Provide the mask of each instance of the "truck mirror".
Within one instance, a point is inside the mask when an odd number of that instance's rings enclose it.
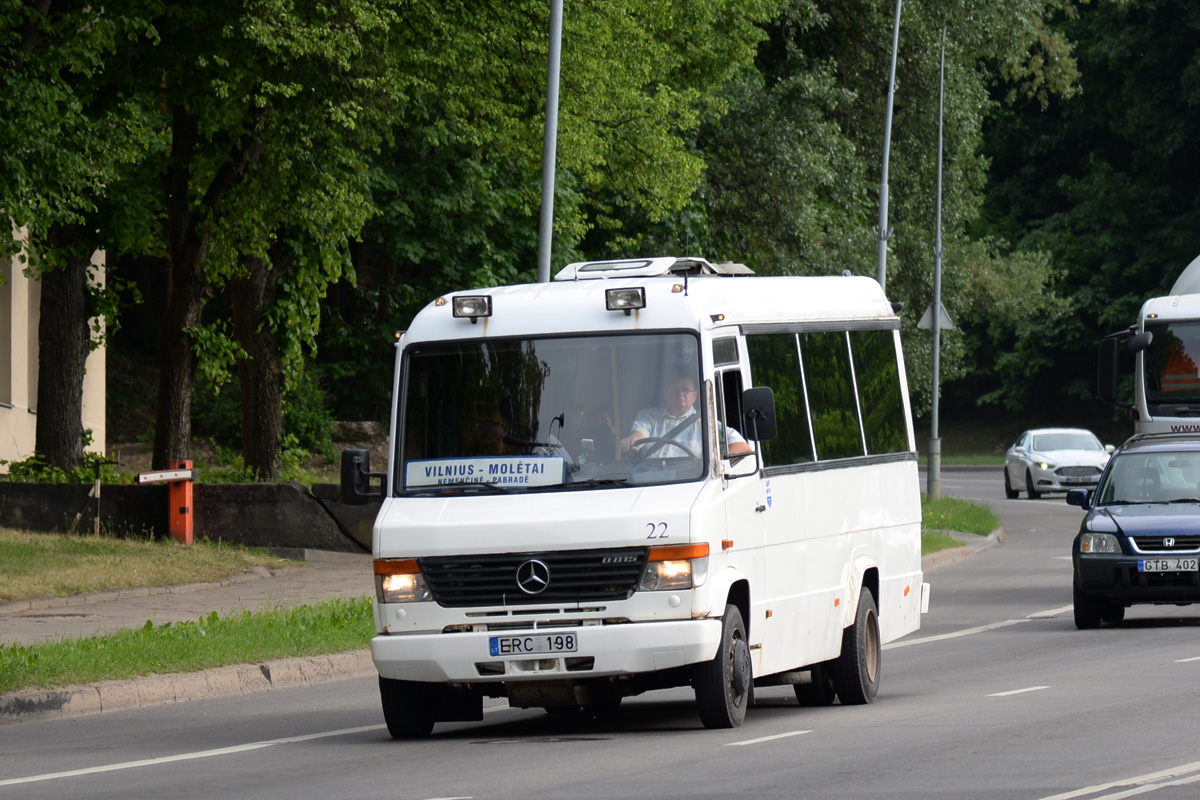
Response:
[[[747,388],[742,395],[743,420],[744,424],[742,433],[748,441],[769,441],[777,436],[775,407],[773,391],[769,386]]]
[[[1105,402],[1112,403],[1117,403],[1118,384],[1120,371],[1119,339],[1114,337],[1107,337],[1100,342],[1097,363],[1097,398]]]
[[[1149,347],[1153,339],[1153,333],[1149,331],[1144,331],[1129,338],[1126,346],[1129,353],[1134,354],[1143,351]]]
[[[371,495],[370,486],[370,458],[369,451],[365,449],[348,449],[342,452],[340,470],[340,483],[341,503],[348,505],[365,505]]]

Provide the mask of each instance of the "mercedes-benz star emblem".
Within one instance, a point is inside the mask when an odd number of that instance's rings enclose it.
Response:
[[[519,588],[528,595],[535,595],[541,593],[548,587],[550,579],[550,571],[547,565],[540,560],[530,559],[519,566],[516,571],[516,582]]]

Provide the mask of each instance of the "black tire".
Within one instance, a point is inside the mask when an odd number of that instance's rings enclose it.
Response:
[[[1103,620],[1103,613],[1106,603],[1099,599],[1083,593],[1077,586],[1073,585],[1073,598],[1074,620],[1077,629],[1095,629],[1100,627]]]
[[[727,605],[722,620],[722,638],[714,659],[696,666],[693,675],[693,686],[702,723],[707,728],[731,728],[740,726],[744,720],[746,710],[752,699],[752,673],[749,648],[742,616],[735,605]]]
[[[809,671],[812,679],[810,683],[796,684],[792,687],[799,705],[807,707],[821,707],[831,705],[837,697],[836,688],[833,681],[832,672],[832,662],[822,662],[811,667]]]
[[[1009,476],[1006,466],[1004,469],[1004,492],[1007,499],[1016,499],[1019,495],[1019,490],[1011,487]]]
[[[869,704],[877,697],[881,670],[881,656],[882,646],[878,623],[878,615],[875,600],[869,589],[863,586],[854,623],[843,631],[841,655],[833,662],[832,676],[838,697],[843,705]]]
[[[1029,500],[1038,500],[1042,494],[1034,488],[1034,484],[1032,479],[1031,472],[1027,470],[1026,475],[1026,488]]]
[[[406,681],[388,679],[381,676],[379,682],[382,706],[385,722],[390,735],[395,739],[428,738],[434,726],[434,718],[426,700],[429,695],[421,689],[422,684]]]
[[[1125,606],[1113,603],[1109,603],[1101,612],[1101,617],[1104,622],[1121,622],[1124,618],[1126,609]]]

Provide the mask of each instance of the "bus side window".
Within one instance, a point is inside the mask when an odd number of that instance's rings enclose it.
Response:
[[[808,405],[800,359],[797,335],[792,333],[749,334],[745,339],[752,386],[769,386],[774,392],[776,412],[777,437],[761,444],[764,464],[769,467],[808,463],[815,461],[812,433],[810,428]]]

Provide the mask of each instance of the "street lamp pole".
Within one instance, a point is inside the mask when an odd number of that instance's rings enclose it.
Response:
[[[931,327],[932,335],[932,390],[931,431],[929,443],[927,477],[927,496],[930,501],[940,500],[940,479],[941,441],[939,437],[939,389],[941,302],[941,281],[943,248],[942,243],[942,188],[945,44],[946,31],[943,27],[941,48],[938,131],[936,234],[934,253],[934,280]]]
[[[897,0],[896,4],[891,64],[887,101],[880,196],[879,219],[876,231],[878,239],[877,266],[877,281],[886,292],[886,271],[887,243],[892,233],[888,226],[888,178],[891,132],[894,102],[894,89],[901,15],[902,0]]]
[[[543,156],[537,268],[537,282],[549,283],[554,210],[555,173],[561,51],[563,0],[550,0],[550,25]]]

